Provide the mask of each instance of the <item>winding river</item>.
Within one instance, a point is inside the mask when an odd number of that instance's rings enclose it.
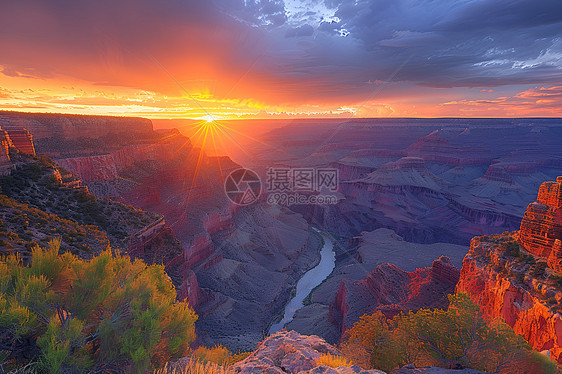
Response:
[[[320,251],[321,259],[318,265],[306,272],[298,281],[296,287],[296,295],[289,302],[286,306],[283,317],[278,323],[272,325],[269,330],[269,335],[281,329],[294,318],[296,311],[303,307],[303,301],[314,288],[319,285],[328,277],[335,267],[335,253],[333,249],[333,243],[328,235],[315,228],[312,228],[322,236],[324,244]]]

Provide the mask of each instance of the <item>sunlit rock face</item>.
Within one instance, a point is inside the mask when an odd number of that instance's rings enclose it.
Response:
[[[11,163],[9,153],[9,149],[11,145],[11,141],[7,132],[0,128],[0,175],[6,175],[10,173]]]
[[[562,239],[562,177],[558,177],[556,181],[545,182],[540,187],[536,202],[529,204],[521,225],[519,238],[525,249],[533,254],[547,258],[550,267],[557,271],[562,271],[562,257],[560,257],[560,242]]]
[[[27,129],[23,128],[24,129],[12,129],[7,131],[14,147],[23,153],[28,155],[35,156],[36,152],[35,151],[33,140],[33,136]]]
[[[514,257],[502,247],[502,243],[515,243],[520,235],[516,232],[492,236],[475,237],[471,242],[470,250],[464,260],[457,291],[469,294],[472,300],[479,305],[484,317],[490,319],[501,317],[519,334],[526,338],[532,347],[538,351],[549,350],[553,358],[562,363],[562,319],[559,302],[562,298],[562,293],[555,274],[547,267],[542,275],[534,270],[538,266],[529,260],[531,255],[521,247],[521,252],[524,256]],[[537,257],[533,261],[540,263],[545,260]]]
[[[520,231],[489,237],[476,237],[472,239],[469,253],[464,259],[457,291],[468,293],[474,301],[480,305],[482,313],[489,318],[501,317],[518,333],[524,336],[535,350],[550,350],[554,358],[562,363],[562,320],[560,305],[562,298],[561,285],[555,272],[561,272],[562,246],[562,177],[558,177],[556,181],[545,182],[541,184],[536,202],[529,204],[521,223]]]

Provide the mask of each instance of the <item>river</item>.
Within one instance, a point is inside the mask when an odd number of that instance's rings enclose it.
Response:
[[[269,332],[271,334],[281,329],[294,318],[296,311],[303,307],[303,301],[314,288],[319,285],[328,277],[335,267],[335,253],[333,249],[333,243],[328,235],[315,228],[312,228],[322,236],[324,244],[320,251],[321,259],[318,265],[306,272],[298,281],[296,287],[296,295],[289,302],[286,306],[283,317],[281,321],[271,326]]]

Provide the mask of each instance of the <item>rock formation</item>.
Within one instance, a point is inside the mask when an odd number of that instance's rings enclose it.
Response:
[[[11,165],[10,157],[9,153],[9,149],[11,145],[11,141],[7,132],[0,128],[0,175],[6,175],[10,173]]]
[[[422,308],[446,308],[448,304],[447,295],[454,292],[460,273],[459,269],[453,265],[448,257],[442,255],[439,259],[435,260],[430,268],[421,268],[411,272],[404,271],[392,264],[382,264],[372,271],[366,279],[357,281],[342,280],[334,301],[330,308],[330,317],[334,323],[339,325],[341,333],[351,327],[364,314],[371,314],[377,310],[381,310],[387,317],[391,318],[399,313]]]
[[[558,177],[556,181],[545,182],[540,186],[537,201],[528,205],[519,232],[505,233],[500,236],[472,238],[469,254],[465,257],[457,290],[468,293],[474,301],[480,305],[483,315],[489,318],[501,317],[518,333],[524,336],[537,351],[550,350],[553,358],[562,363],[562,319],[559,304],[562,299],[562,293],[556,272],[562,272],[562,177]]]
[[[562,128],[558,119],[356,119],[338,123],[326,123],[316,126],[305,121],[274,130],[264,136],[269,147],[266,152],[263,145],[250,148],[249,167],[287,165],[303,167],[336,167],[339,171],[341,192],[346,197],[334,206],[296,206],[291,208],[301,213],[310,221],[331,232],[347,238],[382,227],[390,228],[407,240],[420,243],[449,242],[467,245],[474,236],[517,230],[529,201],[534,200],[537,188],[546,177],[555,177],[562,168],[562,155],[560,151]],[[425,163],[425,171],[421,166],[421,158]],[[275,147],[283,149],[283,153],[276,151]]]
[[[325,366],[316,367],[316,360],[324,354],[341,355],[338,350],[317,336],[305,336],[292,331],[281,330],[261,342],[258,347],[249,357],[233,366],[235,373],[244,374],[283,374],[287,373],[296,374],[318,374],[322,373],[337,374],[349,373],[350,374],[386,374],[378,370],[364,370],[357,366],[349,367],[341,367],[337,369],[332,369]]]
[[[5,175],[9,174],[12,167],[12,163],[10,157],[10,148],[14,148],[23,153],[31,156],[35,156],[35,151],[32,134],[27,129],[23,128],[11,129],[7,130],[1,127],[0,128],[0,175]]]
[[[536,202],[530,204],[521,223],[519,239],[525,249],[531,253],[548,259],[548,264],[553,270],[562,271],[562,257],[558,257],[560,244],[554,244],[558,241],[562,240],[562,177],[558,177],[556,181],[545,182],[540,187]]]
[[[517,250],[510,254],[510,247],[517,248],[517,240],[520,235],[516,232],[491,236],[475,237],[471,242],[470,250],[464,259],[457,291],[469,294],[472,300],[479,305],[483,316],[489,319],[501,317],[519,334],[526,338],[531,347],[539,351],[549,350],[553,359],[562,362],[562,319],[559,302],[562,298],[558,278],[540,257],[535,257],[521,248],[517,257]]]
[[[27,129],[24,128],[20,129],[11,129],[7,130],[9,136],[12,142],[13,146],[21,152],[28,155],[35,156],[35,150],[32,135]]]
[[[138,144],[130,145],[117,149],[110,150],[105,153],[100,155],[96,155],[61,158],[55,158],[57,163],[76,174],[79,178],[85,182],[95,182],[112,181],[118,178],[120,173],[131,167],[136,163],[151,161],[168,162],[178,157],[187,155],[192,149],[190,141],[175,130],[164,136],[163,140],[157,143],[147,144]],[[169,181],[172,174],[168,173],[164,180],[159,183]]]

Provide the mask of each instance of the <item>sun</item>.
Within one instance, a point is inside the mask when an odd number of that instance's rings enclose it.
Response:
[[[207,115],[203,117],[204,118],[202,119],[208,123],[216,121],[215,120],[215,118],[210,114]]]

